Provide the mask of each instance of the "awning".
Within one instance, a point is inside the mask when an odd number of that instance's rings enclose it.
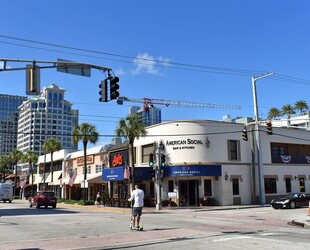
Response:
[[[57,178],[59,179],[54,179],[54,182],[49,184],[50,185],[60,185],[60,181],[62,178],[62,174],[59,174],[61,175]]]
[[[222,176],[222,172],[221,165],[182,165],[180,166],[167,166],[164,168],[166,176],[171,177],[191,176]]]
[[[58,170],[60,171],[54,171],[53,174],[53,182],[56,182],[59,178],[62,173],[62,170]],[[45,183],[51,183],[51,178],[52,174],[51,171],[45,181]]]
[[[99,172],[101,173],[91,174],[87,175],[87,181],[90,183],[104,183],[104,181],[102,181],[102,172]]]
[[[44,177],[44,175],[42,174],[36,174],[34,177],[34,184],[36,184],[43,183]],[[29,178],[29,183],[32,183],[31,179],[31,175]]]
[[[81,176],[77,175],[73,184],[80,184],[80,182],[84,179],[83,176]],[[62,179],[62,181],[63,185],[67,185],[69,181],[69,176],[68,176]]]

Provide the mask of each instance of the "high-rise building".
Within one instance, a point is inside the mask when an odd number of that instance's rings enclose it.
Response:
[[[17,147],[17,141],[18,119],[18,108],[22,103],[22,102],[27,100],[27,97],[18,96],[12,95],[0,94],[0,155],[9,155],[11,151]]]
[[[146,109],[138,107],[139,106],[133,106],[129,107],[129,114],[137,114],[142,122],[143,122],[144,126],[150,126],[156,124],[161,123],[161,109],[157,108],[152,105]]]
[[[75,126],[78,125],[78,110],[71,109],[72,103],[65,100],[64,96],[65,90],[55,84],[51,84],[50,86],[44,88],[40,96],[35,96],[23,102],[19,109],[18,135],[17,148],[24,153],[30,150],[39,155],[43,154],[43,143],[51,137],[55,137],[61,144],[63,149],[77,149],[77,145],[74,145],[72,139],[72,133]]]

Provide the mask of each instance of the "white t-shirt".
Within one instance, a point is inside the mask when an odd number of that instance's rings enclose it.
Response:
[[[144,195],[144,191],[140,189],[135,189],[132,193],[131,197],[127,200],[132,201],[132,200],[136,201],[134,203],[134,207],[143,207],[144,203],[143,204]]]

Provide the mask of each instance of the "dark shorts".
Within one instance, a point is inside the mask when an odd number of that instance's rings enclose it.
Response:
[[[142,214],[142,207],[133,207],[132,214],[133,217],[141,216]]]

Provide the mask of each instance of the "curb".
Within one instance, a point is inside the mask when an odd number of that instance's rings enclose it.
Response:
[[[305,228],[310,229],[310,225],[306,222],[302,222],[298,220],[292,220],[291,223],[293,225],[299,226]]]

